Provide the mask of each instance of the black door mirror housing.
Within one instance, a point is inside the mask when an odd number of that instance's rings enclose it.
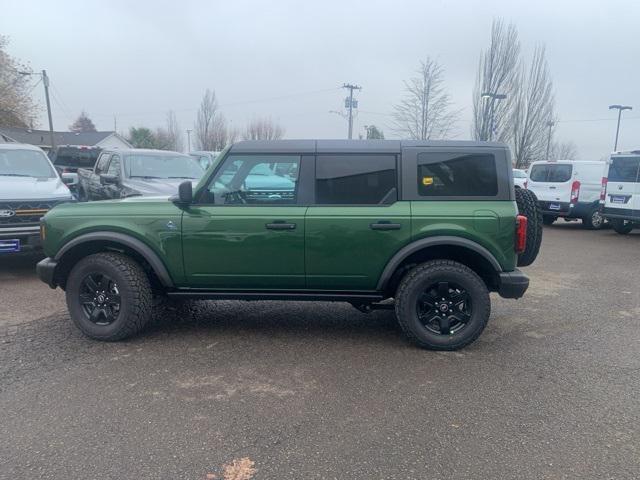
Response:
[[[193,187],[191,181],[185,181],[180,184],[178,190],[178,195],[177,199],[179,204],[186,205],[190,205],[193,201]]]
[[[103,185],[110,185],[117,184],[119,180],[118,176],[117,175],[105,174],[101,174],[100,177],[100,183]]]

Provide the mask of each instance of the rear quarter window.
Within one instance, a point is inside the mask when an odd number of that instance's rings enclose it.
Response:
[[[418,157],[418,194],[422,197],[495,197],[498,193],[498,181],[495,157],[491,154],[420,153]]]
[[[633,183],[638,182],[638,177],[640,166],[640,157],[613,157],[609,168],[608,179],[609,181],[620,182],[631,182]]]

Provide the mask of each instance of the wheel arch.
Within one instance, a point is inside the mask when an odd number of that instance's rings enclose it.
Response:
[[[427,261],[437,259],[447,259],[457,261],[469,267],[481,277],[490,290],[496,290],[498,285],[498,274],[503,271],[501,265],[492,253],[481,245],[469,239],[452,236],[435,236],[417,240],[400,249],[387,263],[378,281],[377,290],[393,295],[398,284],[412,266]]]
[[[64,245],[57,253],[54,258],[57,264],[54,276],[57,284],[65,288],[67,276],[77,261],[84,256],[105,251],[119,251],[130,256],[140,263],[149,276],[153,287],[160,289],[172,288],[174,284],[168,270],[161,259],[152,248],[142,241],[130,235],[116,232],[103,231],[87,233],[74,238]]]

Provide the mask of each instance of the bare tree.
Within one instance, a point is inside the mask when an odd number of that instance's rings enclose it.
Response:
[[[427,57],[427,59],[420,62],[420,67],[416,72],[416,76],[404,82],[404,95],[399,104],[395,105],[393,114],[395,125],[394,130],[405,138],[424,140],[434,138],[445,138],[457,120],[459,112],[452,110],[450,98],[443,86],[443,70],[437,61]]]
[[[93,122],[89,117],[87,113],[83,110],[73,124],[69,125],[69,131],[78,133],[83,132],[96,132],[96,128]]]
[[[277,140],[282,138],[285,132],[284,128],[279,124],[275,122],[270,118],[254,118],[246,127],[242,135],[244,140]]]
[[[495,19],[492,24],[491,33],[491,41],[487,50],[481,53],[475,85],[473,91],[473,120],[472,135],[477,140],[487,140],[491,138],[499,141],[508,142],[511,138],[513,131],[509,127],[509,123],[518,83],[520,44],[516,27],[512,24],[506,25],[501,19]],[[500,100],[489,97],[482,97],[483,92],[495,95],[506,95],[506,99]]]
[[[210,151],[219,151],[235,141],[238,136],[237,130],[229,128],[226,118],[219,110],[215,92],[207,89],[202,99],[195,126],[196,140],[201,150]]]
[[[549,160],[576,160],[578,157],[578,151],[575,143],[571,141],[565,142],[552,142],[551,145],[549,157]]]
[[[0,126],[25,127],[33,126],[37,112],[37,108],[30,94],[32,90],[30,83],[31,77],[19,74],[20,71],[29,70],[28,66],[22,64],[16,59],[12,57],[5,51],[9,41],[8,37],[0,35]]]
[[[184,138],[179,124],[174,111],[169,111],[167,115],[165,128],[157,128],[156,135],[159,143],[163,145],[162,149],[176,151],[180,152],[184,151]]]
[[[528,72],[522,69],[518,77],[518,89],[513,106],[512,125],[513,152],[516,168],[524,168],[532,161],[543,159],[546,154],[546,150],[548,138],[547,122],[554,117],[554,99],[553,88],[545,55],[545,47],[536,47]]]

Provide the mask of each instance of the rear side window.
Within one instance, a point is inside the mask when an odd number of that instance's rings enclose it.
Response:
[[[530,177],[531,181],[538,182],[546,182],[563,183],[569,181],[572,175],[572,165],[564,164],[560,164],[554,165],[547,164],[543,165],[535,165],[531,168]]]
[[[468,154],[432,153],[423,153],[418,155],[418,195],[425,197],[447,197],[451,196],[460,197],[476,197],[480,196],[493,197],[498,194],[498,181],[494,154]]]
[[[609,168],[608,179],[609,181],[620,182],[630,182],[634,183],[638,181],[638,177],[640,166],[640,157],[613,157]]]
[[[316,204],[389,204],[397,201],[397,190],[396,159],[395,155],[318,155],[316,163]]]

